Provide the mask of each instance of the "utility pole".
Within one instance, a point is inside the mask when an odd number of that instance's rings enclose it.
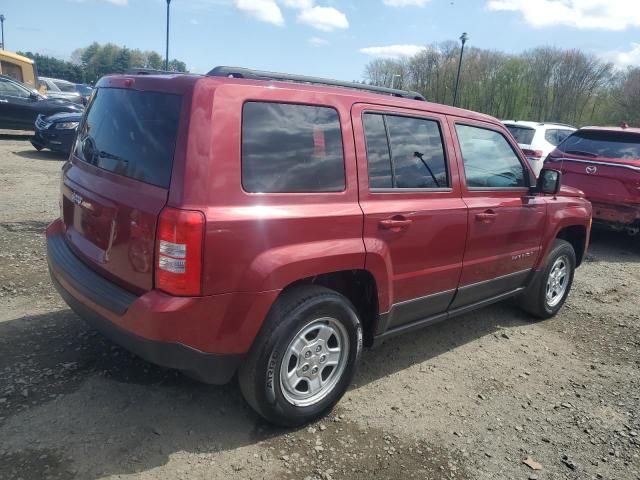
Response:
[[[465,44],[468,39],[468,35],[465,31],[459,38],[462,44],[460,54],[455,86],[454,92],[453,107],[457,106],[458,89],[461,69],[463,55],[464,49]]]
[[[0,14],[0,17],[1,33],[2,31],[1,36],[2,43],[1,41],[0,49],[4,50],[5,49],[4,32],[4,24],[5,16],[2,14]]]
[[[166,0],[167,7],[166,16],[166,42],[165,65],[165,70],[168,71],[169,57],[169,31],[170,9],[170,4],[171,0]]]

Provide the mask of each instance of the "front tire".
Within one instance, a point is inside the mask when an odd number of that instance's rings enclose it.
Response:
[[[519,299],[520,307],[528,313],[540,319],[547,319],[556,315],[563,305],[571,289],[576,265],[576,257],[575,252],[571,244],[564,240],[556,239],[546,259],[544,268],[537,273],[532,283]]]
[[[242,393],[249,404],[263,417],[270,422],[282,426],[297,426],[318,418],[335,405],[343,395],[351,382],[362,350],[362,328],[355,309],[349,300],[335,291],[320,286],[300,286],[284,292],[271,309],[247,359],[239,370],[239,381]]]

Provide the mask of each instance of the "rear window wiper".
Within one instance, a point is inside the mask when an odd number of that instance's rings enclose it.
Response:
[[[114,160],[125,164],[128,165],[129,161],[117,155],[116,155],[102,150],[98,152],[98,157],[100,158],[104,158]]]
[[[564,153],[579,155],[593,157],[598,157],[598,155],[593,153],[584,151],[576,150],[568,150]]]

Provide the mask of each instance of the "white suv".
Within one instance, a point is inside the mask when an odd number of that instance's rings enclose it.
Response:
[[[551,123],[543,123],[526,121],[510,120],[504,120],[503,122],[516,140],[530,163],[537,176],[539,175],[541,168],[546,157],[555,147],[576,130],[573,126],[563,124]]]

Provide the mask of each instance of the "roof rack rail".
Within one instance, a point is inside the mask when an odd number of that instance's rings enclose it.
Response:
[[[544,125],[550,124],[552,125],[568,127],[573,128],[577,128],[573,125],[567,124],[566,123],[552,122],[540,122],[537,124],[541,126]]]
[[[402,90],[343,81],[308,76],[278,73],[273,72],[249,69],[240,67],[218,66],[207,73],[207,76],[240,78],[258,80],[272,80],[332,86],[355,89],[410,99],[425,101],[425,97],[417,92]]]
[[[124,74],[135,75],[167,75],[182,74],[186,72],[171,71],[155,69],[145,68],[131,68],[126,70]]]

